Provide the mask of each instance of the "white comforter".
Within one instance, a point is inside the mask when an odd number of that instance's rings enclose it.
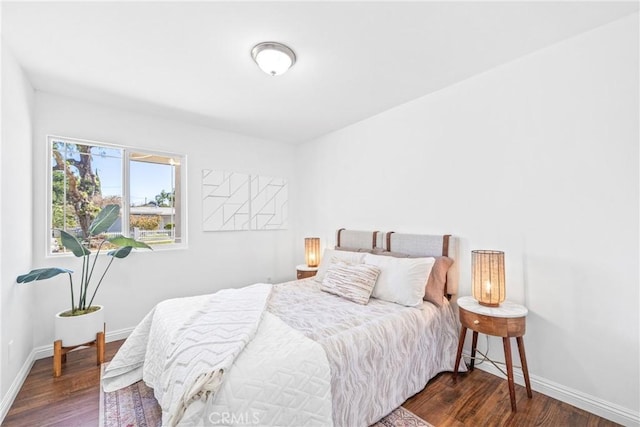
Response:
[[[264,310],[272,285],[259,284],[247,288],[224,290],[212,295],[177,299],[165,301],[152,310],[132,333],[106,370],[103,381],[105,391],[112,391],[143,379],[151,387],[163,411],[163,425],[226,425],[249,424],[292,426],[307,425],[331,425],[330,373],[328,363],[322,347]]]

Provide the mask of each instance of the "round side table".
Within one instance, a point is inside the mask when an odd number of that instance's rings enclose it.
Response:
[[[468,296],[459,298],[457,302],[459,309],[460,320],[462,325],[454,368],[453,378],[456,379],[467,330],[471,328],[473,332],[471,354],[471,360],[469,370],[473,371],[477,344],[478,332],[492,336],[502,337],[512,411],[516,411],[516,404],[510,338],[515,337],[517,344],[528,397],[532,399],[532,395],[523,338],[526,328],[526,316],[528,312],[526,307],[512,302],[506,301],[497,307],[489,307],[481,305],[473,298]]]
[[[319,267],[308,267],[306,264],[296,265],[297,275],[297,280],[312,277],[316,275],[318,268]]]

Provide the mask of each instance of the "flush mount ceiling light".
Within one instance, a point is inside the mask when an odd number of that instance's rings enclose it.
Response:
[[[296,60],[296,55],[290,48],[283,44],[275,42],[262,42],[253,47],[251,53],[252,57],[258,66],[266,73],[270,75],[275,76],[282,74],[294,65]]]

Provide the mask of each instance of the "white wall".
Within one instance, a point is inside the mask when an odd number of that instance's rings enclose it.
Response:
[[[45,193],[47,150],[47,135],[65,136],[187,154],[188,228],[188,250],[140,251],[114,263],[96,298],[96,302],[106,306],[107,332],[135,326],[156,303],[166,298],[209,293],[225,287],[238,287],[270,279],[274,282],[296,278],[292,244],[292,232],[288,230],[240,232],[203,232],[201,225],[202,212],[200,182],[202,169],[210,168],[293,178],[293,146],[232,134],[152,116],[118,110],[36,91],[34,150],[34,245],[33,267],[57,265],[74,269],[80,266],[76,258],[55,259],[45,258],[46,212]],[[67,278],[61,277],[33,284],[37,292],[38,306],[34,317],[36,346],[51,345],[53,337],[52,319],[56,312],[66,309],[69,303]]]
[[[555,386],[566,399],[575,392],[577,402],[590,410],[602,403],[606,417],[620,411],[622,422],[639,421],[639,291],[638,262],[639,176],[638,15],[636,14],[535,53],[298,147],[297,238],[316,233],[329,241],[337,228],[390,230],[421,233],[453,233],[462,239],[459,295],[470,295],[470,249],[496,249],[506,251],[507,299],[528,305],[526,344],[530,373],[535,377],[534,388],[547,392]],[[503,360],[501,341],[491,339],[491,356]]]
[[[13,383],[22,372],[31,366],[23,366],[33,349],[33,330],[34,294],[31,288],[16,284],[16,277],[30,267],[32,232],[32,196],[31,192],[32,174],[32,128],[34,92],[12,53],[3,43],[2,48],[1,86],[2,98],[0,162],[0,296],[0,398],[2,402],[0,409],[0,420],[8,409],[6,405],[13,398],[8,395],[17,393],[18,389],[11,389],[11,385],[20,386],[19,382]]]

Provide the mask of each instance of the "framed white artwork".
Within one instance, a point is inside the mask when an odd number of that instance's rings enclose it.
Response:
[[[256,230],[275,230],[288,228],[288,185],[286,179],[282,178],[258,175],[251,175],[251,182],[250,190],[251,200],[251,229]]]
[[[203,231],[227,231],[248,230],[250,226],[250,175],[241,173],[215,170],[202,170],[202,193]]]

